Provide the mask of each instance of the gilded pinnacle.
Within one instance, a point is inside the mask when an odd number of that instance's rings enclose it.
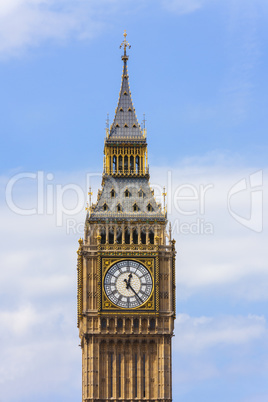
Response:
[[[124,39],[120,46],[120,50],[123,46],[124,48],[124,55],[122,57],[123,60],[128,60],[128,57],[126,53],[127,46],[130,50],[131,46],[127,40],[126,38],[127,36],[126,30],[124,30]]]
[[[166,213],[167,212],[166,209],[166,199],[167,193],[165,187],[163,189],[163,193],[162,194],[164,198],[164,212]]]

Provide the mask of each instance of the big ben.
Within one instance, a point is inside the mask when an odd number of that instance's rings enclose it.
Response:
[[[101,188],[98,193],[96,203],[89,206],[85,224],[84,239],[79,240],[77,272],[78,276],[78,325],[82,351],[82,401],[172,401],[172,370],[171,351],[175,314],[175,243],[171,235],[171,229],[167,230],[167,215],[165,207],[157,203],[149,183],[149,174],[146,132],[145,127],[141,128],[137,118],[131,95],[129,84],[127,47],[130,47],[125,34],[121,46],[124,52],[122,56],[123,66],[122,79],[118,103],[112,125],[107,128],[104,149],[104,164]]]

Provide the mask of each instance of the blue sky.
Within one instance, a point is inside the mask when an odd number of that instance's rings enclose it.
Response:
[[[112,122],[119,94],[122,66],[120,45],[125,28],[131,43],[129,69],[132,97],[140,124],[146,113],[151,183],[160,202],[163,185],[168,191],[168,213],[177,247],[177,310],[176,335],[173,341],[173,393],[175,402],[211,401],[226,402],[263,402],[268,400],[268,331],[267,320],[268,278],[267,255],[267,87],[268,3],[264,0],[135,0],[86,0],[2,0],[0,7],[0,45],[1,215],[0,328],[0,375],[1,400],[21,402],[81,401],[81,359],[76,321],[76,259],[77,239],[82,236],[88,185],[92,186],[95,200],[101,179],[106,117],[108,112]]]

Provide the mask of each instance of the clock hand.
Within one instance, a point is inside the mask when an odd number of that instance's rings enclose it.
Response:
[[[132,276],[131,272],[128,277],[128,280],[124,279],[124,281],[126,284],[126,288],[127,290],[130,286],[130,281],[132,277]]]
[[[136,296],[140,301],[142,304],[143,302],[143,301],[139,296],[137,293],[133,288],[130,283],[132,276],[131,272],[128,277],[128,281],[125,277],[124,281],[126,284],[126,289],[131,289]]]
[[[131,272],[128,276],[128,285],[130,285],[130,281],[132,277],[132,273]]]
[[[130,284],[129,283],[129,288],[133,291],[136,296],[137,296],[141,303],[143,303],[143,301],[138,295],[135,290],[134,290]]]

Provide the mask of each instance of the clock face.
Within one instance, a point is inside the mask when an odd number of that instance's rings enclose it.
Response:
[[[104,280],[104,289],[109,300],[119,307],[129,309],[138,307],[147,301],[151,294],[153,286],[152,278],[148,269],[138,262],[129,260],[125,260],[115,263],[106,273]]]

